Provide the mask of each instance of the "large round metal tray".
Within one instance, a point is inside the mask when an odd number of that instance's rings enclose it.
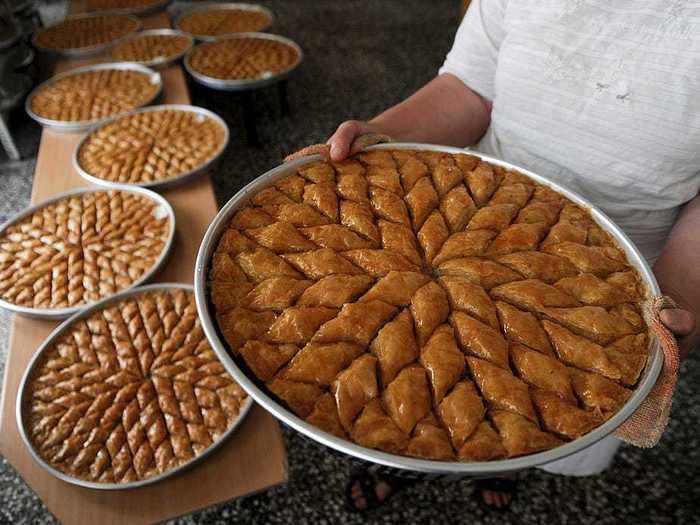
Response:
[[[230,138],[230,132],[226,123],[219,115],[205,108],[182,104],[165,104],[138,109],[109,120],[102,125],[95,128],[83,138],[75,148],[72,158],[73,166],[79,175],[91,183],[108,188],[123,187],[123,186],[149,188],[153,190],[162,190],[185,182],[207,171],[218,161],[228,145]],[[225,130],[224,140],[221,146],[212,158],[205,163],[192,170],[172,178],[149,182],[139,183],[118,183],[93,176],[83,169],[79,161],[79,152],[82,146],[92,134],[102,127],[122,118],[135,114],[157,111],[161,110],[176,110],[194,113],[213,119]]]
[[[73,58],[83,58],[101,54],[115,44],[134,33],[130,33],[122,37],[106,43],[80,48],[59,49],[42,47],[36,43],[36,38],[38,34],[44,31],[60,24],[67,20],[79,19],[100,16],[118,14],[122,15],[122,13],[111,12],[99,12],[75,15],[69,17],[48,27],[35,32],[31,40],[32,45],[37,49],[43,52],[56,56],[61,56]],[[137,17],[123,14],[137,23],[134,32],[138,32],[142,25],[141,21]]]
[[[190,51],[194,44],[194,39],[187,33],[172,29],[162,28],[164,29],[154,29],[142,31],[132,34],[120,41],[119,44],[134,40],[144,36],[157,36],[161,35],[168,36],[181,36],[189,39],[189,44],[186,49],[179,53],[168,56],[160,57],[147,61],[130,61],[147,67],[156,68],[163,68],[168,66],[179,60]]]
[[[113,118],[123,115],[128,112],[124,112],[102,118],[82,121],[64,121],[49,119],[38,115],[34,113],[31,107],[34,96],[41,89],[60,79],[68,77],[79,73],[111,69],[132,70],[141,72],[150,75],[151,84],[158,84],[158,89],[155,94],[141,106],[147,106],[157,99],[161,93],[163,84],[161,74],[145,66],[139,64],[127,62],[117,62],[115,63],[105,63],[77,68],[54,76],[36,87],[28,96],[25,103],[25,109],[29,116],[43,126],[59,131],[70,132],[81,132],[103,123]]]
[[[663,364],[663,355],[656,338],[651,337],[649,358],[634,393],[623,407],[605,423],[581,437],[558,447],[542,452],[511,459],[485,462],[448,462],[419,459],[391,454],[364,447],[325,432],[298,417],[278,402],[247,375],[228,351],[225,343],[217,328],[212,306],[207,289],[207,276],[212,255],[219,239],[231,218],[257,192],[283,177],[296,171],[300,166],[320,159],[318,154],[281,165],[259,177],[239,191],[219,212],[205,234],[197,256],[194,278],[196,301],[202,325],[211,345],[230,374],[258,403],[280,420],[312,439],[343,453],[388,467],[434,475],[485,476],[525,469],[558,460],[589,447],[610,434],[629,417],[646,397],[656,382]],[[496,165],[516,170],[549,187],[589,210],[594,221],[610,234],[624,251],[629,262],[638,270],[650,295],[659,295],[660,289],[647,263],[627,236],[604,213],[577,194],[539,175],[506,162],[472,151],[466,151]],[[395,143],[373,146],[367,150],[387,149],[431,150],[452,153],[464,153],[461,148],[411,143]]]
[[[172,25],[175,29],[186,32],[179,27],[182,19],[196,11],[202,11],[210,9],[225,9],[234,10],[257,11],[267,16],[269,21],[267,25],[258,30],[262,32],[270,28],[274,22],[274,15],[271,10],[258,4],[242,3],[226,3],[209,2],[199,4],[185,10],[176,16]],[[230,33],[214,36],[188,33],[196,39],[200,41],[212,41],[224,37],[242,33]]]
[[[141,16],[157,12],[163,10],[170,4],[172,0],[160,0],[150,5],[139,7],[112,8],[102,9],[97,8],[93,9],[89,9],[90,13],[111,14],[120,14],[141,15]]]
[[[199,72],[193,69],[190,63],[191,56],[195,49],[201,46],[209,45],[214,42],[207,42],[200,44],[188,52],[185,57],[184,64],[186,70],[192,76],[194,80],[203,85],[214,89],[226,91],[242,91],[255,89],[270,85],[285,79],[299,66],[303,59],[303,52],[299,45],[287,38],[277,35],[266,33],[250,32],[252,33],[242,33],[216,40],[218,41],[226,39],[259,38],[277,41],[293,47],[298,54],[298,60],[291,66],[285,70],[262,78],[252,79],[243,79],[229,80],[210,77]]]
[[[123,185],[115,186],[108,188],[102,188],[86,187],[60,193],[44,201],[27,208],[12,217],[0,226],[0,235],[2,235],[8,227],[38,210],[46,206],[62,199],[90,192],[102,192],[116,190],[139,194],[153,201],[159,206],[158,213],[167,216],[170,222],[170,234],[160,255],[153,266],[137,280],[123,291],[127,291],[137,287],[151,279],[163,265],[169,255],[175,237],[176,225],[174,211],[166,199],[160,195],[148,189]],[[78,312],[99,302],[87,303],[69,307],[52,309],[34,308],[13,304],[0,298],[0,307],[10,311],[30,317],[57,320],[64,319]]]
[[[113,303],[145,292],[176,289],[194,290],[191,285],[179,283],[158,283],[124,291],[101,301],[81,311],[62,323],[51,333],[34,354],[22,378],[19,386],[16,407],[16,418],[19,434],[34,460],[45,470],[54,476],[66,482],[83,487],[104,490],[120,490],[140,487],[152,484],[174,476],[202,461],[219,447],[240,425],[245,418],[253,404],[253,400],[249,395],[243,402],[237,419],[227,430],[222,437],[201,454],[184,464],[160,475],[134,482],[124,483],[100,483],[88,481],[68,475],[52,467],[38,454],[32,445],[25,427],[23,415],[23,410],[26,386],[30,376],[46,349],[69,328],[72,324]]]

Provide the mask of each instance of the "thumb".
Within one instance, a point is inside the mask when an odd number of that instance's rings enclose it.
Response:
[[[694,314],[688,310],[675,308],[671,309],[665,309],[660,311],[659,316],[660,319],[667,328],[676,335],[682,337],[688,335],[694,331],[696,327],[696,318]]]

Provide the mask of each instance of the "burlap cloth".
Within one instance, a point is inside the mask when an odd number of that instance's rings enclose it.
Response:
[[[652,333],[659,341],[664,357],[663,367],[655,385],[633,414],[614,431],[614,435],[625,442],[638,447],[647,448],[655,446],[659,441],[668,423],[674,390],[676,385],[679,366],[679,351],[675,337],[661,321],[659,316],[661,309],[677,307],[671,298],[664,296],[657,296],[649,300],[645,306],[645,318]],[[351,146],[349,155],[354,154],[374,144],[392,142],[389,136],[371,133],[357,137]],[[330,159],[330,146],[326,144],[315,144],[306,147],[286,157],[285,162],[316,154],[326,159]]]
[[[676,385],[679,366],[679,350],[675,337],[659,318],[660,310],[677,307],[674,301],[665,296],[657,296],[649,300],[645,308],[645,317],[652,333],[656,336],[662,349],[664,360],[662,369],[656,383],[648,395],[641,403],[635,412],[614,432],[615,436],[628,443],[639,447],[648,448],[655,446],[660,439],[668,423],[674,390]]]

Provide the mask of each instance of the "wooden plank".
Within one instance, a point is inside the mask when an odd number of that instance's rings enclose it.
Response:
[[[122,523],[137,524],[160,521],[263,489],[287,481],[286,454],[278,423],[258,405],[254,406],[240,428],[211,456],[198,465],[180,475],[152,486],[129,490],[108,492],[79,488],[56,479],[41,468],[30,456],[18,434],[15,416],[16,395],[21,377],[34,351],[58,323],[14,316],[0,407],[0,451],[45,503],[51,512],[64,523],[109,525]],[[191,283],[197,249],[208,225],[218,210],[209,176],[202,176],[194,181],[163,193],[174,208],[177,224],[176,239],[170,258],[154,281]],[[73,150],[83,135],[58,133],[50,130],[43,130],[35,171],[31,202],[39,202],[59,192],[86,185],[73,169],[71,161]],[[184,76],[179,65],[162,71],[164,82],[163,103],[190,103]],[[145,27],[160,27],[169,25],[167,14],[161,13],[144,19]],[[58,64],[56,68],[62,70],[98,60],[72,61]]]

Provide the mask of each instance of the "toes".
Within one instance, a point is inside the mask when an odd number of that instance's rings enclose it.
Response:
[[[378,501],[382,502],[390,495],[392,491],[392,487],[387,483],[380,480],[375,483],[375,490],[376,496]]]
[[[364,495],[362,487],[359,481],[353,484],[350,490],[350,495],[353,501],[354,507],[359,510],[363,510],[367,508],[367,501]]]
[[[483,500],[486,505],[495,508],[500,509],[508,506],[511,500],[511,495],[507,493],[493,491],[487,490],[482,490],[481,496]]]

